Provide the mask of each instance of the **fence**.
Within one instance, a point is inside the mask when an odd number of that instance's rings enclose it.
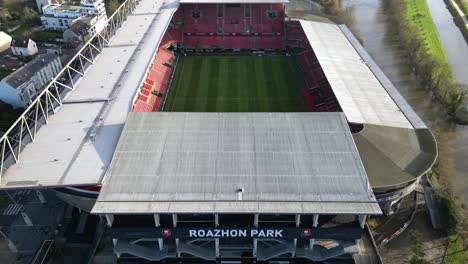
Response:
[[[96,58],[102,51],[135,8],[140,0],[127,0],[108,18],[106,27],[100,32],[95,33],[83,46],[77,53],[51,81],[15,122],[0,138],[0,178],[8,167],[12,164],[19,162],[22,151],[28,143],[34,142],[37,132],[42,126],[47,124],[50,116],[57,112],[62,104],[62,99],[71,91],[75,90],[79,81],[85,74],[87,69],[92,66]]]

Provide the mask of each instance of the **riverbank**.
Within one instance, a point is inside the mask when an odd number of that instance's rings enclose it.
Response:
[[[443,104],[448,114],[457,122],[463,124],[468,124],[468,112],[464,107],[465,101],[466,89],[456,83],[446,55],[427,5],[426,0],[394,0],[390,5],[391,17],[398,26],[399,42],[402,47],[409,64],[422,83],[431,93],[431,94]]]
[[[428,94],[427,87],[423,87],[421,79],[417,77],[412,65],[408,61],[406,53],[400,42],[399,28],[389,7],[393,1],[379,0],[341,0],[342,8],[353,8],[353,31],[361,40],[365,48],[411,106],[431,129],[438,143],[439,151],[439,157],[436,169],[440,176],[438,180],[443,189],[450,191],[452,197],[462,209],[461,213],[466,217],[468,201],[468,183],[467,178],[468,164],[466,160],[468,153],[468,126],[458,125],[448,118],[443,105],[435,102]],[[420,211],[407,231],[386,246],[380,249],[384,262],[395,263],[405,263],[412,257],[410,231],[415,229],[423,234],[422,248],[427,249],[426,259],[430,259],[432,263],[440,263],[445,259],[446,263],[468,263],[458,260],[467,257],[460,248],[464,248],[466,243],[456,237],[450,237],[444,232],[436,231],[432,229],[430,218],[426,211]],[[467,69],[462,58],[466,58],[464,50],[457,47],[460,43],[464,44],[464,40],[455,24],[451,21],[451,17],[448,11],[432,13],[431,8],[435,6],[436,10],[440,11],[440,4],[430,6],[431,1],[427,1],[431,13],[450,64],[453,68],[459,65],[459,69]],[[455,56],[460,56],[460,60],[450,60]],[[458,82],[456,71],[451,68]],[[442,10],[446,5],[441,0]],[[460,38],[453,38],[458,34]],[[460,76],[464,77],[462,70]],[[447,17],[450,23],[446,23]],[[441,34],[442,29],[445,34]]]
[[[468,2],[464,2],[454,0],[443,0],[446,4],[448,9],[452,15],[455,23],[459,28],[463,35],[466,41],[468,42]]]

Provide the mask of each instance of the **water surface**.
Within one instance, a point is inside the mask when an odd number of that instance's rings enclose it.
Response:
[[[355,34],[362,40],[365,48],[397,88],[403,96],[432,130],[438,142],[439,150],[438,168],[442,178],[448,182],[455,196],[463,203],[468,205],[467,181],[468,177],[468,126],[457,125],[449,120],[443,108],[430,97],[427,91],[422,88],[404,61],[401,50],[398,45],[398,36],[395,28],[388,16],[388,10],[387,1],[377,0],[342,0],[343,6],[352,6],[354,11],[353,25]],[[457,80],[467,80],[468,76],[468,57],[464,55],[467,48],[462,48],[457,52],[456,47],[466,45],[464,40],[451,39],[455,33],[453,28],[441,35],[444,48],[449,50],[447,53],[452,67],[461,67],[454,70]],[[432,15],[438,27],[448,26],[446,10],[439,10]],[[431,8],[441,9],[441,7],[435,7],[434,3],[439,1],[443,4],[443,0],[428,0],[431,4]]]

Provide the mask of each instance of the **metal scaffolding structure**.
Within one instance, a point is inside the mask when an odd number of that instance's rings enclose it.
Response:
[[[69,92],[75,90],[80,79],[93,64],[98,54],[102,53],[104,48],[122,25],[135,8],[139,1],[137,0],[126,0],[108,19],[106,27],[100,32],[96,32],[83,46],[77,53],[51,81],[10,128],[0,137],[0,179],[5,170],[13,163],[19,162],[22,151],[27,144],[34,141],[38,130],[44,125],[48,123],[49,116],[55,114],[63,103],[65,98]]]

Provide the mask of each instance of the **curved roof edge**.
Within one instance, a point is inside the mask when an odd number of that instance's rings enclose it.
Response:
[[[364,130],[354,136],[355,141],[372,187],[377,192],[403,187],[421,176],[431,168],[437,157],[437,144],[431,132],[373,60],[345,25],[315,21],[308,21],[300,19],[300,22],[312,48],[346,117],[348,122],[364,124]]]
[[[403,97],[392,83],[358,41],[351,32],[346,25],[337,25],[383,87],[411,124],[413,128],[409,129],[399,128],[390,126],[386,127],[366,124],[364,130],[354,136],[356,144],[369,177],[370,182],[374,190],[379,191],[383,191],[405,186],[410,182],[427,172],[434,164],[438,155],[437,143],[431,131]]]

